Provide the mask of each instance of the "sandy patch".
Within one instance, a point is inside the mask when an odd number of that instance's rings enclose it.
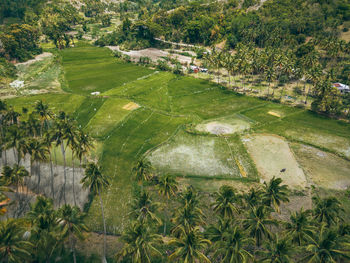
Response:
[[[273,116],[278,117],[280,118],[282,116],[280,114],[272,111],[270,111],[267,113]]]
[[[269,135],[256,134],[249,136],[249,140],[245,140],[244,143],[247,147],[249,153],[254,161],[263,181],[268,181],[275,176],[283,179],[283,182],[292,188],[303,188],[307,186],[306,178],[303,171],[299,165],[289,147],[288,143],[283,139],[277,136]],[[286,172],[279,172],[284,168]]]
[[[154,62],[158,62],[156,61],[163,58],[161,57],[170,57],[176,59],[177,59],[183,64],[187,64],[191,63],[191,57],[184,56],[179,54],[172,54],[166,51],[154,48],[150,48],[139,50],[126,51],[120,50],[119,46],[108,46],[109,49],[118,51],[126,55],[130,56],[130,58],[134,61],[138,62],[141,56],[142,57],[148,57]]]
[[[131,111],[136,109],[140,107],[139,105],[133,102],[131,102],[129,103],[124,106],[123,105],[123,109]]]
[[[344,190],[350,187],[350,162],[335,155],[330,153],[324,152],[316,148],[304,145],[294,143],[292,147],[298,162],[302,165],[308,179],[312,183],[318,186],[330,189]]]
[[[16,63],[16,67],[18,65],[29,65],[33,63],[44,59],[45,58],[50,57],[54,54],[47,52],[45,52],[41,54],[36,56],[34,59],[29,60],[25,62],[20,63]]]
[[[206,132],[217,135],[222,135],[231,134],[244,131],[245,130],[250,128],[250,124],[240,119],[232,119],[230,120],[225,121],[227,122],[221,121],[214,121],[202,124],[197,125],[196,128],[197,130],[202,132]]]

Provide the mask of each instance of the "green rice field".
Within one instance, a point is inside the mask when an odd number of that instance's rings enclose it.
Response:
[[[76,47],[64,50],[59,53],[66,84],[61,92],[21,97],[8,100],[8,104],[19,111],[26,106],[30,111],[37,100],[44,100],[54,112],[65,111],[76,119],[79,124],[95,138],[98,149],[95,154],[103,168],[103,172],[111,178],[111,185],[107,191],[103,193],[108,231],[115,233],[121,233],[128,222],[128,207],[131,200],[131,194],[135,181],[131,170],[138,160],[144,157],[151,161],[157,172],[175,174],[180,179],[198,186],[207,185],[208,180],[241,182],[246,183],[259,181],[259,171],[244,144],[243,134],[264,133],[280,135],[298,145],[305,144],[333,154],[345,162],[350,159],[350,124],[317,115],[309,111],[264,101],[259,99],[238,94],[205,80],[162,72],[120,61],[106,48],[93,47],[86,44],[80,44]],[[220,126],[217,133],[201,132],[189,127],[217,122],[223,125],[234,125],[237,119],[248,124],[245,128],[233,133],[220,134]],[[98,200],[93,200],[88,213],[88,225],[93,230],[100,231],[102,227]],[[101,92],[99,96],[90,96],[95,91]],[[125,105],[138,105],[130,109]],[[300,149],[294,144],[294,149]]]

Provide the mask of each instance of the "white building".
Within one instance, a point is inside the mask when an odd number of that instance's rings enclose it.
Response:
[[[333,83],[333,87],[337,88],[341,93],[349,93],[350,91],[350,90],[349,86],[341,83]]]

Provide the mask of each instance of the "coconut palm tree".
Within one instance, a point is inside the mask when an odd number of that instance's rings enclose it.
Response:
[[[108,178],[104,175],[103,175],[99,166],[98,166],[94,163],[88,163],[86,167],[85,174],[86,175],[82,178],[81,182],[84,188],[88,188],[92,194],[96,195],[97,194],[98,194],[100,201],[102,218],[103,222],[104,234],[103,255],[102,261],[106,263],[106,224],[104,214],[104,209],[101,194],[101,192],[107,188],[108,188],[109,184],[110,184]]]
[[[62,229],[62,234],[64,237],[68,236],[68,238],[72,254],[73,254],[73,262],[76,263],[75,242],[75,238],[84,239],[83,232],[87,231],[87,228],[84,223],[84,219],[85,215],[80,210],[77,206],[72,207],[71,205],[63,205],[58,211],[58,218],[59,224]]]
[[[174,261],[191,263],[202,262],[211,262],[203,252],[206,247],[211,244],[210,240],[204,238],[198,227],[194,228],[189,230],[182,229],[183,232],[180,238],[174,238],[168,242],[169,246],[173,246],[177,248],[175,250],[169,257],[169,261]]]
[[[49,109],[48,105],[43,103],[41,99],[40,101],[37,101],[34,108],[34,113],[38,114],[39,117],[41,121],[41,126],[40,133],[42,137],[44,133],[44,129],[48,129],[48,119],[52,117],[52,114]]]
[[[150,162],[144,159],[140,159],[137,164],[133,169],[133,171],[135,175],[135,177],[138,182],[149,181],[152,177],[152,172],[151,174],[152,167]]]
[[[220,215],[224,218],[232,218],[236,212],[238,214],[238,210],[235,205],[236,200],[236,196],[234,188],[232,186],[224,185],[222,186],[221,186],[218,192],[214,193],[215,200],[214,205],[214,211]]]
[[[277,224],[275,220],[271,218],[270,214],[273,210],[269,207],[261,205],[261,206],[251,208],[247,218],[243,219],[243,224],[244,228],[249,232],[250,237],[255,238],[256,242],[256,246],[260,247],[260,246],[264,237],[270,238],[271,237],[271,233],[269,229],[268,230],[268,226],[275,225]]]
[[[72,172],[72,181],[73,197],[75,207],[76,205],[75,185],[75,173],[74,156],[76,153],[77,146],[78,142],[77,139],[78,135],[76,130],[76,126],[74,125],[67,125],[66,128],[66,147],[70,147],[71,151]]]
[[[307,241],[307,237],[309,237],[313,235],[316,229],[315,228],[310,220],[310,217],[311,211],[309,210],[304,211],[302,208],[299,212],[297,211],[292,213],[290,217],[290,221],[285,223],[286,233],[291,239],[292,243],[299,245],[297,246],[301,246]]]
[[[50,259],[62,253],[63,243],[63,239],[61,233],[58,232],[58,220],[57,213],[53,207],[53,201],[43,196],[38,196],[36,202],[30,205],[30,210],[27,214],[27,218],[30,223],[30,227],[27,232],[28,238],[35,244],[34,253],[35,257],[34,259],[39,262],[50,262]]]
[[[66,127],[68,124],[68,120],[64,112],[60,112],[60,114],[55,120],[53,130],[52,138],[55,143],[56,141],[56,146],[60,146],[63,157],[64,165],[64,177],[63,192],[64,202],[66,205],[66,196],[65,192],[66,186],[66,152],[64,144],[65,138],[66,140],[67,131]]]
[[[19,143],[24,136],[24,134],[23,130],[19,127],[15,125],[13,125],[9,127],[7,131],[7,142],[6,149],[11,149],[12,147],[13,151],[14,161],[18,163],[19,165],[20,157],[18,153],[17,154],[19,147],[20,149]]]
[[[54,174],[53,170],[52,151],[52,143],[53,145],[52,131],[48,129],[44,134],[43,139],[42,141],[44,146],[46,147],[46,151],[48,152],[49,156],[50,169],[51,179],[51,191],[52,199],[54,200],[55,195],[54,186]]]
[[[216,251],[213,255],[221,258],[220,262],[225,263],[245,263],[250,261],[248,260],[253,258],[252,254],[246,250],[246,246],[254,242],[253,238],[246,237],[244,231],[237,226],[233,226],[228,229],[224,232],[222,240],[215,243]]]
[[[305,248],[307,253],[303,260],[311,263],[342,262],[350,261],[349,251],[348,249],[350,245],[349,241],[345,239],[340,237],[335,230],[329,228],[326,224],[322,224],[320,230],[311,237],[307,237],[308,242]]]
[[[264,182],[264,188],[263,199],[265,204],[274,208],[276,212],[280,213],[280,211],[279,207],[282,201],[283,202],[289,202],[288,195],[288,186],[286,185],[281,185],[282,181],[282,179],[273,177],[270,181],[269,183]]]
[[[216,242],[222,240],[225,233],[229,228],[231,228],[234,223],[234,220],[230,219],[224,219],[220,217],[218,217],[218,221],[216,224],[212,224],[206,229],[205,234],[206,237],[213,242]]]
[[[23,239],[24,230],[17,220],[13,219],[4,220],[0,221],[0,254],[1,262],[14,263],[21,262],[25,262],[29,257],[30,259],[31,253],[32,243]]]
[[[271,263],[286,263],[295,262],[292,258],[294,250],[294,248],[289,238],[287,237],[281,238],[277,235],[275,235],[272,239],[267,241],[264,245],[264,249],[260,251],[258,251],[258,254],[261,255],[261,261],[258,262]]]
[[[342,208],[342,205],[338,199],[334,197],[329,197],[322,199],[318,196],[315,196],[312,198],[314,207],[313,212],[313,216],[315,220],[319,223],[326,223],[328,227],[336,223],[343,218],[339,215],[345,210]]]
[[[197,191],[191,186],[188,186],[183,192],[179,194],[180,207],[177,209],[175,211],[172,221],[175,225],[172,231],[175,235],[179,235],[183,232],[182,229],[189,230],[199,225],[204,225],[204,214],[200,207],[200,202],[199,204],[200,199]]]
[[[262,204],[262,200],[263,192],[261,188],[251,188],[248,193],[244,193],[243,196],[243,198],[245,202],[246,203],[248,208],[260,205]]]
[[[164,207],[164,231],[163,235],[167,234],[166,233],[166,221],[167,223],[166,212],[168,208],[169,210],[169,199],[173,196],[175,196],[178,190],[178,184],[175,177],[167,174],[162,176],[158,179],[157,187],[158,189],[158,193],[166,198],[166,207]]]
[[[139,263],[150,263],[154,261],[154,256],[161,256],[161,252],[157,248],[158,245],[162,243],[162,239],[160,235],[154,233],[149,226],[138,221],[133,221],[122,236],[122,240],[125,242],[124,246],[120,252],[115,256],[119,259],[128,259],[127,263],[128,262]]]
[[[41,172],[40,166],[40,162],[47,160],[47,156],[46,155],[48,152],[47,148],[46,148],[44,143],[39,139],[36,139],[34,138],[29,141],[29,152],[31,156],[31,167],[33,163],[36,163],[38,168],[38,174],[37,191],[39,194],[40,190]]]
[[[143,223],[149,222],[151,221],[156,222],[160,225],[161,221],[157,216],[156,213],[159,206],[159,203],[153,202],[151,198],[150,194],[144,191],[139,192],[141,193],[136,194],[135,198],[132,203],[131,206],[131,211],[132,209],[131,216]]]

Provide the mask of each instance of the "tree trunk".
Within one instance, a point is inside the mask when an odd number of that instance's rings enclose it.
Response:
[[[308,89],[307,95],[306,93],[305,104],[307,104],[307,100],[310,92],[310,86]]]
[[[65,151],[63,141],[61,143],[61,150],[63,155],[64,165],[64,177],[63,192],[64,200],[64,204],[66,204],[66,191],[65,193],[66,185],[66,162]]]
[[[73,151],[72,149],[72,161],[73,175],[73,179],[72,177],[73,183],[72,182],[73,186],[72,184],[73,190],[73,194],[74,204],[76,207],[76,203],[75,190],[75,175],[74,171],[75,172],[74,170],[75,166],[74,168],[74,163],[73,156],[74,158]]]
[[[106,226],[104,214],[104,209],[102,199],[99,188],[98,191],[98,193],[100,201],[102,216],[104,231],[104,237],[103,248],[103,252],[102,261],[103,263],[106,262]]]
[[[40,191],[40,183],[41,179],[40,168],[40,164],[37,160],[38,170],[38,179],[37,192],[39,195]]]
[[[54,175],[53,170],[52,157],[50,149],[49,152],[49,158],[50,164],[51,180],[51,186],[52,198],[54,201]]]
[[[76,263],[76,255],[74,246],[73,241],[71,234],[71,231],[69,231],[69,240],[71,249],[73,256],[73,262]]]

